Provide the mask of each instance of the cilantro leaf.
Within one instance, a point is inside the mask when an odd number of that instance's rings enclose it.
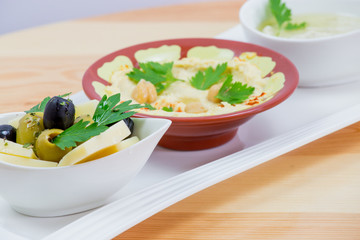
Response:
[[[62,95],[58,95],[58,97],[60,97],[64,98],[69,96],[73,93],[70,92],[68,93],[66,93]]]
[[[36,105],[29,110],[24,112],[27,112],[25,113],[40,112],[44,112],[45,108],[46,105],[51,98],[50,97],[46,97],[46,98],[42,100],[42,102]]]
[[[150,110],[155,110],[157,109],[150,104],[146,103],[144,104],[144,108],[146,108]]]
[[[307,24],[305,23],[307,22],[304,22],[300,23],[287,23],[287,25],[285,27],[286,30],[297,30],[305,28]]]
[[[102,122],[102,120],[106,118],[111,114],[111,110],[115,107],[118,102],[120,102],[120,94],[117,94],[113,95],[108,98],[105,94],[99,102],[96,109],[95,110],[93,117],[94,122],[98,122],[96,123]]]
[[[278,24],[280,30],[284,22],[291,21],[291,10],[288,8],[287,8],[286,4],[281,2],[281,0],[269,0],[270,6],[271,11],[275,18]]]
[[[129,73],[127,74],[131,80],[137,83],[141,80],[143,79],[152,83],[155,87],[158,94],[165,90],[168,87],[174,82],[179,80],[174,77],[172,73],[173,62],[166,63],[162,64],[155,62],[148,62],[144,63],[139,63],[139,65],[141,69],[135,68]]]
[[[281,2],[281,0],[269,0],[270,7],[271,11],[275,18],[278,24],[278,30],[277,35],[279,35],[283,25],[286,22],[288,22],[286,26],[285,27],[286,30],[296,30],[301,29],[306,27],[306,22],[303,22],[299,24],[294,24],[290,22],[292,20],[291,17],[292,14],[290,9],[286,6],[286,4]]]
[[[92,137],[98,135],[108,129],[108,127],[103,125],[104,126],[100,126],[96,123],[92,123],[92,124],[88,126],[89,122],[90,121],[86,121],[80,120],[80,121],[68,128],[58,135],[53,139],[53,143],[63,150],[70,147],[74,147],[76,146],[78,142],[82,142],[86,141]]]
[[[25,143],[23,146],[23,148],[31,148],[34,146],[30,143]]]
[[[225,71],[227,67],[227,63],[226,62],[222,64],[218,64],[215,69],[215,71],[212,67],[208,67],[204,72],[202,71],[198,71],[194,77],[190,80],[190,84],[194,87],[200,90],[205,90],[209,88],[214,84],[218,82],[222,77],[222,75]]]
[[[250,86],[247,86],[247,84],[243,84],[240,82],[236,82],[232,83],[232,75],[228,75],[227,79],[225,81],[219,91],[219,92],[216,97],[223,101],[227,102],[231,104],[236,104],[241,103],[247,99],[248,99],[250,95],[254,92],[255,88]]]
[[[45,108],[46,105],[51,98],[49,96],[45,98],[41,101],[42,102],[38,104],[33,107],[29,110],[25,111],[25,113],[40,112],[44,112]],[[71,93],[72,92],[61,95],[58,95],[58,96],[63,98],[69,96]]]
[[[167,112],[173,112],[174,111],[172,107],[171,106],[169,107],[164,107],[161,109]]]
[[[98,105],[94,113],[93,118],[94,122],[98,124],[99,125],[108,125],[112,123],[117,122],[133,115],[135,112],[129,110],[131,110],[139,108],[143,108],[144,106],[140,104],[134,104],[130,105],[131,101],[131,100],[126,101],[119,104],[120,100],[120,93],[113,95],[108,98],[104,95]]]

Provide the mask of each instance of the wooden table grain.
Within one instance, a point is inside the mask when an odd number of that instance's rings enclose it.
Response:
[[[360,238],[360,122],[352,125],[213,186],[189,197],[158,213],[116,237],[115,239],[149,239],[153,240],[180,239],[237,239],[347,239],[355,240]],[[34,105],[47,96],[51,96],[67,92],[75,93],[82,90],[81,79],[86,68],[99,57],[126,46],[152,40],[182,37],[212,37],[238,24],[238,12],[244,0],[197,3],[139,10],[51,24],[0,36],[0,112],[22,111]]]

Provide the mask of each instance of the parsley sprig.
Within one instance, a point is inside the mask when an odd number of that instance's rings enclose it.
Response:
[[[292,12],[291,14],[291,9],[288,8],[285,3],[282,3],[281,0],[269,0],[269,3],[271,11],[275,18],[278,24],[278,31],[277,35],[279,35],[282,29],[283,24],[287,22],[287,24],[285,27],[286,30],[296,30],[301,29],[306,27],[306,22],[301,22],[303,23],[297,24],[291,23],[292,17],[291,19]]]
[[[108,125],[117,122],[133,115],[136,112],[130,111],[131,110],[139,108],[143,108],[144,106],[140,104],[131,104],[130,106],[131,100],[126,101],[119,104],[120,100],[120,93],[113,95],[108,98],[107,97],[106,95],[103,96],[96,109],[93,116],[93,121],[99,125]]]
[[[49,96],[45,98],[41,101],[42,102],[38,104],[33,107],[29,110],[25,111],[26,113],[39,112],[44,112],[46,104],[48,103],[51,98]],[[70,93],[72,92],[61,95],[58,95],[58,96],[63,98],[68,96],[72,94]]]
[[[175,110],[170,106],[171,107],[166,107],[166,106],[161,109],[164,111],[168,112],[172,112]]]
[[[305,28],[307,24],[305,23],[307,22],[303,22],[299,24],[297,23],[287,23],[287,25],[285,27],[286,30],[296,30]]]
[[[223,101],[227,102],[231,104],[238,104],[243,102],[247,99],[248,99],[250,95],[254,92],[255,88],[247,85],[248,84],[243,84],[240,82],[236,82],[232,83],[232,79],[233,79],[231,74],[229,74],[223,84],[218,93],[216,97]]]
[[[161,64],[157,62],[147,62],[145,63],[139,63],[139,68],[134,68],[131,72],[127,74],[129,78],[133,81],[137,83],[143,79],[152,83],[155,87],[158,94],[162,92],[167,88],[174,82],[180,80],[173,76],[172,70],[173,66],[173,62]]]
[[[218,64],[214,70],[211,66],[204,70],[206,71],[199,71],[194,75],[190,81],[190,84],[194,87],[200,90],[206,90],[223,78],[223,74],[225,71],[227,67],[227,63],[226,62],[222,64]]]
[[[247,99],[248,99],[250,95],[254,92],[255,88],[247,85],[240,82],[236,82],[232,83],[233,77],[230,73],[226,75],[227,63],[218,64],[214,70],[211,66],[203,71],[198,71],[195,75],[190,81],[190,84],[195,88],[202,90],[207,90],[213,85],[217,83],[221,80],[226,77],[226,79],[223,83],[216,97],[222,101],[227,102],[231,104],[237,104],[241,103]]]
[[[58,135],[53,139],[53,143],[63,150],[70,147],[74,147],[78,144],[77,143],[86,141],[92,137],[98,135],[108,129],[108,127],[103,125],[99,125],[96,123],[88,124],[91,122],[87,121],[80,120],[80,121],[68,128]]]
[[[53,143],[62,149],[71,147],[75,147],[77,143],[86,141],[92,137],[96,136],[103,132],[109,128],[107,125],[120,121],[133,115],[135,112],[129,110],[145,107],[140,104],[130,104],[131,100],[120,103],[120,94],[116,94],[109,97],[109,99],[105,94],[102,98],[97,106],[92,119],[94,121],[91,125],[89,121],[80,121],[68,128],[58,135],[53,139]]]

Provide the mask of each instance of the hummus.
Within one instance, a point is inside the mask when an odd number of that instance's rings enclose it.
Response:
[[[212,102],[208,98],[210,89],[200,90],[192,86],[190,82],[198,71],[203,71],[211,66],[214,70],[220,64],[224,63],[224,60],[208,59],[202,59],[194,57],[189,57],[173,61],[172,73],[174,77],[180,80],[174,82],[167,88],[156,96],[150,103],[153,109],[144,108],[135,110],[138,112],[153,115],[185,117],[191,117],[206,116],[222,114],[238,111],[252,107],[262,103],[273,97],[275,93],[282,88],[285,79],[283,73],[269,74],[276,64],[269,57],[259,57],[254,53],[244,53],[239,57],[235,57],[227,61],[225,73],[233,75],[232,82],[239,82],[255,89],[246,100],[238,104],[231,104],[225,101]],[[131,72],[133,68],[126,65],[113,72],[109,79],[111,85],[102,87],[97,90],[104,94],[111,95],[118,93],[121,94],[122,101],[129,100],[137,102],[133,97],[133,93],[139,83],[131,80],[127,74]],[[198,112],[188,111],[187,107],[194,104],[202,107],[202,111]],[[221,79],[218,84],[223,83],[225,79]]]

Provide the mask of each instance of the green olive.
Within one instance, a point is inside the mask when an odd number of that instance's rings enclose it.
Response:
[[[83,120],[83,122],[87,121],[91,122],[89,124],[93,123],[94,122],[91,115],[89,114],[83,114],[85,115],[81,115],[76,118],[74,123],[76,123],[80,121],[81,120]]]
[[[29,113],[23,116],[19,121],[19,125],[16,132],[16,142],[20,144],[34,144],[36,140],[36,139],[39,135],[44,129],[43,122],[43,115],[42,111],[37,113]]]
[[[42,132],[39,136],[36,141],[35,147],[35,151],[38,157],[42,160],[52,161],[55,162],[59,162],[63,156],[69,152],[73,148],[66,148],[63,150],[61,149],[53,143],[52,142],[53,139],[62,132],[64,131],[60,129],[47,129]]]

